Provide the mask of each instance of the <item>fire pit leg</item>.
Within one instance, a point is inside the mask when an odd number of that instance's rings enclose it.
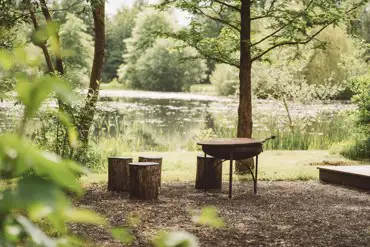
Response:
[[[254,183],[254,193],[256,196],[257,192],[257,182],[258,166],[258,154],[256,157],[256,166],[255,170]]]
[[[230,164],[229,179],[229,198],[233,197],[232,196],[232,180],[233,166],[232,168],[233,164],[233,155],[231,152],[230,157]]]

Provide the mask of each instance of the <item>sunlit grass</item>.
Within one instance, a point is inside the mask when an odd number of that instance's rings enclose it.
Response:
[[[217,90],[214,85],[210,84],[193,84],[192,86],[191,84],[190,91],[192,93],[200,93],[204,95],[206,95],[217,96],[218,94]]]
[[[261,180],[275,181],[284,180],[318,180],[318,173],[317,166],[312,165],[312,163],[320,164],[320,162],[327,161],[349,162],[353,165],[353,161],[349,161],[337,155],[332,155],[325,151],[320,151],[313,150],[309,151],[266,151],[260,154],[258,179]],[[195,181],[196,169],[196,159],[198,152],[121,152],[119,156],[133,157],[135,162],[139,155],[146,155],[163,156],[162,181],[166,182],[183,181]],[[94,173],[82,178],[83,183],[100,182],[105,182],[107,179],[107,158],[104,163],[104,167],[100,173]],[[223,164],[223,180],[228,181],[229,162]],[[246,178],[239,176],[233,176],[237,180],[242,180]]]

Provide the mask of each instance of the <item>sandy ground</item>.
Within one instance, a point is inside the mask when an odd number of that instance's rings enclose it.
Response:
[[[91,184],[87,189],[85,196],[79,200],[76,204],[82,207],[91,209],[98,212],[107,217],[112,225],[119,227],[128,225],[129,215],[140,215],[140,223],[132,229],[135,239],[131,246],[150,246],[151,239],[161,230],[186,230],[197,236],[201,246],[354,246],[370,246],[370,193],[349,188],[325,184],[315,181],[304,182],[259,182],[259,189],[257,197],[252,194],[252,182],[235,182],[233,199],[227,199],[227,183],[223,184],[223,192],[212,192],[196,191],[191,183],[165,183],[162,187],[158,202],[152,202],[130,201],[127,194],[123,193],[106,192],[106,184]],[[98,246],[124,246],[111,238],[107,230],[96,226],[74,225],[72,230]],[[191,221],[191,210],[198,210],[207,205],[215,205],[219,211],[219,215],[224,221],[225,227],[218,229],[197,225]]]

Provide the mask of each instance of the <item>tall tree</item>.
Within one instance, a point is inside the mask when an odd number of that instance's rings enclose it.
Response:
[[[184,41],[197,49],[203,56],[214,59],[215,61],[229,64],[239,68],[239,97],[238,118],[237,137],[251,137],[253,124],[252,117],[252,105],[251,74],[253,62],[261,60],[267,57],[269,52],[279,47],[304,45],[316,39],[319,33],[331,25],[336,25],[345,17],[354,13],[356,9],[365,4],[366,0],[347,1],[327,0],[263,0],[259,1],[247,0],[163,0],[159,6],[163,8],[174,6],[182,9],[196,16],[203,16],[223,24],[220,36],[213,39],[205,38],[199,27],[201,24],[193,17],[190,29],[183,30],[172,36]],[[262,30],[259,26],[264,24]]]
[[[87,25],[79,18],[73,14],[67,13],[66,19],[65,23],[61,25],[59,33],[61,43],[61,47],[64,52],[64,61],[65,65],[66,73],[73,83],[77,86],[87,85],[86,80],[88,80],[88,74],[91,70],[93,55],[93,49],[94,45],[93,40],[91,36],[87,31]]]
[[[107,18],[106,47],[106,59],[104,67],[103,72],[102,78],[104,82],[108,82],[117,77],[117,71],[120,65],[126,62],[123,55],[127,53],[126,43],[123,41],[131,37],[137,14],[142,7],[142,5],[136,5],[131,8],[124,8],[118,11],[115,16],[112,17],[112,19]]]
[[[81,117],[78,124],[80,135],[80,139],[85,145],[88,141],[89,130],[92,124],[98,99],[99,93],[99,89],[102,73],[104,63],[105,47],[105,0],[96,0],[91,2],[91,6],[93,15],[94,25],[95,40],[94,51],[93,63],[90,77],[90,81],[88,90],[87,94],[86,103],[83,109],[82,108],[83,117]]]
[[[132,87],[137,88],[141,87],[139,78],[137,78],[136,63],[140,57],[144,54],[147,49],[153,46],[158,37],[160,32],[170,32],[174,31],[176,27],[175,22],[172,16],[167,13],[161,12],[156,11],[152,9],[148,9],[141,12],[137,16],[135,25],[132,31],[132,37],[125,40],[125,44],[127,48],[127,53],[123,55],[124,57],[125,63],[121,65],[118,71],[120,81],[129,82]]]

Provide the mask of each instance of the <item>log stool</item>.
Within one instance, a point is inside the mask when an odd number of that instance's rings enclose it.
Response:
[[[129,163],[129,170],[130,178],[129,195],[130,199],[153,200],[158,199],[159,188],[160,178],[160,164],[153,162],[139,162],[135,163]]]
[[[196,189],[221,189],[222,187],[222,167],[221,160],[215,158],[207,155],[205,159],[204,153],[202,154],[197,156],[197,168],[195,186]]]
[[[160,180],[159,185],[161,188],[161,178],[162,166],[162,162],[163,158],[159,156],[139,156],[138,159],[139,162],[154,162],[159,164],[160,166]]]
[[[129,163],[130,163],[134,162],[132,158],[122,157],[109,157],[108,160],[108,191],[128,191],[129,187]]]

